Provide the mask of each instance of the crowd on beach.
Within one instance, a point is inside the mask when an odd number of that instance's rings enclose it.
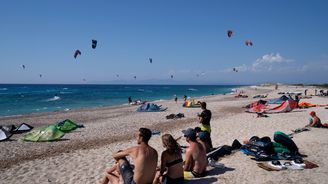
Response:
[[[210,122],[212,115],[211,111],[207,109],[206,102],[199,102],[202,110],[201,114],[196,114],[199,118],[199,126],[194,128],[189,128],[182,131],[186,141],[189,144],[186,148],[181,146],[176,142],[182,137],[175,138],[170,134],[166,134],[162,135],[162,144],[165,149],[161,154],[160,159],[160,165],[157,167],[158,159],[158,154],[156,150],[148,144],[148,142],[152,135],[152,131],[147,128],[140,128],[138,132],[135,133],[135,138],[137,142],[137,146],[132,147],[125,150],[120,150],[112,156],[117,162],[110,168],[106,169],[104,177],[102,179],[101,183],[109,183],[113,184],[120,183],[149,183],[158,184],[162,183],[177,184],[182,183],[186,180],[193,178],[197,178],[206,176],[206,169],[208,165],[215,167],[221,164],[216,162],[218,158],[214,159],[208,154],[216,149],[213,147],[211,137],[211,129]],[[322,124],[320,119],[314,111],[310,111],[309,123],[303,128],[310,127],[324,127],[328,125]],[[297,94],[294,99],[299,103],[299,97]],[[128,157],[134,161],[132,165],[127,158]],[[132,102],[131,97],[129,97],[129,103]],[[186,153],[183,160],[182,153]],[[249,143],[250,139],[243,142]],[[238,141],[239,146],[236,147],[240,148],[241,145]],[[177,97],[175,96],[174,100],[177,101]],[[185,95],[184,100],[186,101],[187,97]]]

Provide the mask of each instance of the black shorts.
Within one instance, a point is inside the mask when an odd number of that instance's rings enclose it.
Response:
[[[133,176],[134,174],[133,169],[129,162],[127,160],[123,160],[125,161],[120,165],[119,169],[124,181],[124,184],[135,184],[135,182],[133,180]]]

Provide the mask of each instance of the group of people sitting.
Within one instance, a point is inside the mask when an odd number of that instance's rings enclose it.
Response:
[[[109,183],[114,184],[122,183],[127,184],[139,184],[137,183],[148,184],[152,183],[155,184],[165,183],[176,184],[182,183],[186,179],[201,177],[205,176],[208,163],[207,155],[206,154],[212,147],[212,143],[210,137],[210,126],[211,112],[206,109],[206,103],[202,101],[201,105],[203,112],[198,115],[200,126],[194,129],[190,128],[182,131],[186,141],[189,145],[185,148],[185,158],[183,161],[182,152],[182,148],[177,141],[179,138],[175,139],[172,135],[168,134],[162,135],[162,144],[165,149],[162,153],[161,156],[160,166],[157,166],[158,158],[158,154],[156,150],[148,144],[152,134],[151,130],[147,128],[140,128],[138,132],[136,132],[135,137],[138,145],[125,150],[121,150],[114,154],[113,157],[117,162],[110,168],[106,169],[105,175],[101,182],[105,184]],[[133,165],[128,161],[127,156],[133,160]]]
[[[205,176],[207,164],[206,149],[203,144],[199,142],[195,130],[191,128],[183,131],[186,141],[190,145],[186,148],[185,159],[183,162],[182,153],[182,148],[173,137],[171,134],[164,134],[162,137],[162,144],[165,149],[161,155],[160,167],[157,167],[158,157],[157,151],[148,144],[152,134],[150,129],[144,128],[140,128],[138,132],[135,135],[138,145],[124,150],[120,150],[112,156],[117,161],[111,168],[107,169],[104,178],[102,179],[102,183],[108,183],[115,184],[122,183],[126,184],[149,183],[157,184],[162,183],[183,183],[184,179],[200,177]],[[127,157],[129,157],[133,160],[134,166],[128,161]]]

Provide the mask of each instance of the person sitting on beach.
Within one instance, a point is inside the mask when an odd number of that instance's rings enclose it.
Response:
[[[319,117],[318,117],[314,111],[312,111],[308,114],[312,117],[309,119],[309,124],[305,126],[308,127],[318,127],[316,128],[322,127],[321,121]]]
[[[196,140],[200,143],[202,144],[206,151],[206,153],[210,152],[212,148],[213,148],[212,143],[210,139],[210,134],[209,136],[208,132],[203,131],[202,132],[200,127],[195,127],[195,129],[194,129],[196,133],[197,138]]]
[[[102,183],[105,184],[109,183],[114,184],[124,183],[125,184],[145,184],[152,183],[156,173],[156,169],[158,157],[157,151],[147,144],[152,134],[150,130],[146,128],[140,128],[138,132],[135,134],[138,145],[116,153],[112,157],[118,162],[111,168],[106,170],[106,176],[103,178]],[[126,156],[131,157],[134,162],[134,170],[126,158]]]
[[[172,184],[182,184],[184,180],[183,174],[183,166],[182,151],[179,145],[175,139],[170,134],[166,134],[162,136],[162,141],[163,147],[167,149],[166,150],[162,152],[161,159],[161,163],[160,168],[156,175],[155,180],[154,178],[153,184],[165,183]]]
[[[208,162],[207,163],[206,151],[202,144],[198,143],[196,139],[196,133],[194,129],[190,128],[187,129],[182,131],[186,140],[189,144],[189,146],[186,150],[184,168],[184,178],[187,179],[199,177],[204,177],[206,173],[206,169]]]

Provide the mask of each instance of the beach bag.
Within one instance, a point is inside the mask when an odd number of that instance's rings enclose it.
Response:
[[[289,150],[291,151],[289,152],[296,154],[294,153],[298,153],[298,148],[295,143],[289,136],[282,132],[278,131],[274,133],[274,141],[278,143],[279,143],[284,146]]]

